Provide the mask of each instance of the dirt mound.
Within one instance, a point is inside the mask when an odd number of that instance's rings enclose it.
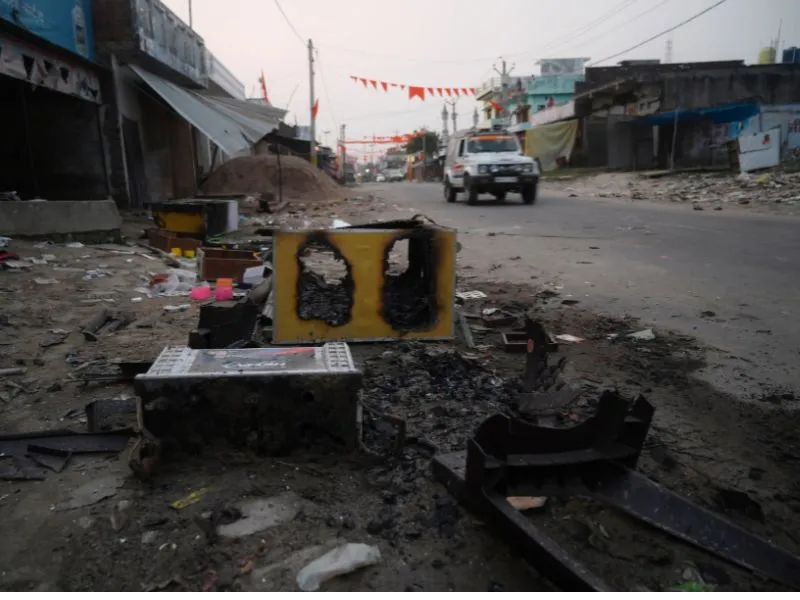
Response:
[[[236,157],[223,164],[211,174],[201,187],[202,191],[207,194],[245,194],[278,193],[279,175],[277,156],[272,155]],[[295,200],[305,200],[313,202],[319,202],[342,199],[344,195],[341,187],[324,172],[314,167],[308,162],[300,158],[282,155],[280,159],[282,176],[283,196]]]

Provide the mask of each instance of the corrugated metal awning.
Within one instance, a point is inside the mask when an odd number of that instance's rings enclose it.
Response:
[[[137,65],[129,65],[132,71],[151,88],[184,119],[203,133],[227,154],[235,155],[248,150],[262,138],[276,128],[285,111],[272,107],[258,106],[237,100],[201,94],[184,88],[148,71]]]

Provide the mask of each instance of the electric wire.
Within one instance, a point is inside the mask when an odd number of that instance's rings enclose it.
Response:
[[[618,52],[599,60],[592,62],[589,66],[594,66],[606,61],[610,60],[637,49],[684,26],[709,12],[727,2],[729,0],[719,0],[715,3],[702,11],[659,33],[635,45]]]
[[[279,0],[273,0],[276,6],[283,17],[285,21],[291,30],[301,43],[305,46],[306,42],[295,27],[285,12],[280,3]]]

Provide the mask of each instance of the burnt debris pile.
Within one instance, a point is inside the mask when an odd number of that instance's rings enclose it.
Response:
[[[384,259],[384,283],[382,293],[385,319],[394,329],[402,331],[425,330],[435,324],[437,316],[436,295],[436,245],[431,230],[421,229],[405,237],[396,240],[387,249]]]
[[[321,320],[332,326],[340,326],[350,322],[352,315],[354,285],[350,265],[334,245],[327,240],[323,235],[309,239],[298,254],[299,272],[297,283],[297,315],[304,320]]]
[[[408,436],[426,441],[440,450],[463,448],[466,434],[491,414],[506,410],[518,397],[521,390],[520,378],[500,378],[452,348],[427,346],[420,343],[402,343],[394,350],[390,350],[367,362],[364,373],[363,402],[373,409],[405,420]],[[381,438],[381,432],[370,432],[371,419],[364,422],[364,440],[369,439],[372,434]]]

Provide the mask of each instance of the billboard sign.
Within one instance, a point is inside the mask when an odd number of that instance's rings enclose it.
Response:
[[[92,21],[91,0],[0,0],[0,18],[20,27],[49,42],[88,59],[95,59]]]

